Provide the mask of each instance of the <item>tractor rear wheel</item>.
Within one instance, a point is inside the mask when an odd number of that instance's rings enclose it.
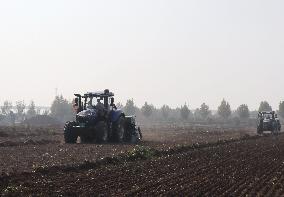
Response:
[[[263,134],[262,128],[260,127],[258,127],[257,130],[257,134],[261,134],[259,135]]]
[[[78,137],[73,128],[73,126],[76,126],[76,122],[72,121],[71,122],[67,122],[64,127],[64,135],[65,143],[76,143],[77,141],[77,137]]]
[[[277,122],[273,122],[272,125],[272,134],[276,134],[279,133],[279,126],[278,128]]]
[[[106,122],[104,121],[99,121],[96,126],[96,142],[101,143],[103,143],[107,141],[108,139],[108,127]]]
[[[115,124],[114,127],[114,129],[115,141],[120,143],[124,141],[126,133],[125,130],[126,132],[125,127],[125,119],[122,115]]]

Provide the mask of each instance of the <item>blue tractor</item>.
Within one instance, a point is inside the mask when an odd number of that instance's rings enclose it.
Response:
[[[79,136],[82,143],[90,143],[94,142],[99,143],[113,142],[117,142],[138,143],[142,138],[142,134],[140,128],[136,126],[135,116],[126,116],[122,110],[118,109],[114,103],[113,93],[108,90],[105,90],[101,92],[89,92],[83,95],[79,94],[75,94],[76,98],[75,98],[73,107],[76,111],[76,121],[66,122],[64,129],[64,138],[66,143],[76,143]]]
[[[275,112],[276,111],[261,111],[263,112],[259,112],[258,116],[257,133],[259,134],[263,134],[264,131],[269,131],[273,134],[279,133],[281,130],[281,124],[280,120]]]

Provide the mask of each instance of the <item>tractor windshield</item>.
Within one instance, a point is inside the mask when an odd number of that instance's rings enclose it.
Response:
[[[104,109],[105,103],[104,99],[103,99],[99,97],[88,97],[86,101],[86,108],[89,109]],[[109,110],[110,106],[109,103],[111,102],[111,98],[108,98],[108,104],[107,102],[108,108]]]
[[[264,119],[272,119],[272,114],[264,114],[263,118],[264,116]]]
[[[86,105],[87,103],[86,108],[90,109],[94,109],[98,104],[98,99],[94,97],[88,97],[86,103]]]

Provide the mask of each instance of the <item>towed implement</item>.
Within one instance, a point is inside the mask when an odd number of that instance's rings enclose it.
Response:
[[[75,94],[76,98],[75,98],[73,106],[76,112],[76,121],[66,122],[64,129],[64,138],[66,143],[76,143],[79,136],[82,143],[90,143],[94,142],[98,143],[113,142],[117,142],[138,143],[142,138],[142,134],[140,128],[136,126],[135,116],[126,116],[122,110],[118,109],[114,103],[114,94],[107,89],[101,92],[89,92],[83,95],[79,94]]]

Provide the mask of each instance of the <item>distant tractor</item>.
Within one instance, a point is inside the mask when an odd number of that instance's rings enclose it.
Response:
[[[259,112],[258,117],[257,133],[259,134],[263,134],[264,131],[269,131],[274,134],[277,133],[279,133],[281,130],[281,124],[279,119],[274,111],[262,111],[264,112]]]
[[[64,138],[66,143],[76,143],[79,136],[82,143],[90,143],[94,142],[98,143],[113,142],[119,142],[138,143],[142,138],[142,136],[140,128],[136,126],[135,117],[133,116],[126,116],[119,108],[118,110],[114,103],[113,93],[108,90],[105,90],[101,92],[89,92],[83,95],[75,94],[76,98],[75,98],[73,107],[76,111],[76,121],[68,122],[65,124],[64,131]]]

